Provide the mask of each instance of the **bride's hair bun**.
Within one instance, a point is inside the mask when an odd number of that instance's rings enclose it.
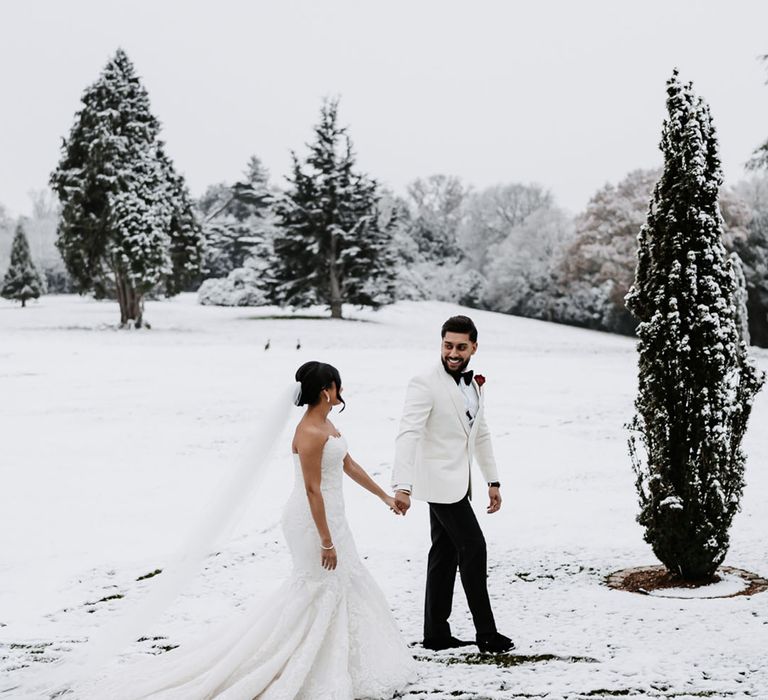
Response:
[[[340,373],[336,368],[329,364],[316,361],[309,361],[298,368],[294,377],[301,388],[297,387],[297,393],[295,401],[297,406],[314,405],[319,399],[322,391],[330,388],[335,383],[338,392],[342,388]],[[343,405],[343,399],[339,397]]]

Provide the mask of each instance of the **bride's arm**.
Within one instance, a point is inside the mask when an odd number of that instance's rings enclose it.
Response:
[[[327,520],[324,501],[321,490],[321,465],[323,449],[326,440],[325,436],[309,434],[296,439],[296,445],[298,452],[307,496],[312,516],[320,538],[323,568],[334,569],[336,565],[336,554]]]
[[[357,483],[371,493],[379,498],[391,508],[394,508],[394,499],[382,489],[354,459],[348,453],[344,459],[344,472]]]

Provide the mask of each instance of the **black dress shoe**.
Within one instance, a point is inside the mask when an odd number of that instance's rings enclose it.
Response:
[[[450,636],[449,637],[431,638],[425,638],[422,645],[425,649],[435,650],[435,651],[472,645],[472,642],[460,640],[454,637]]]
[[[511,639],[497,632],[486,634],[477,634],[476,641],[478,647],[481,652],[490,653],[500,653],[510,651],[515,646]]]

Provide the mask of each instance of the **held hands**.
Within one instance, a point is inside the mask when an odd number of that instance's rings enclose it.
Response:
[[[497,512],[501,508],[502,500],[500,493],[500,490],[498,486],[490,486],[489,489],[489,505],[487,509],[487,513],[490,514]]]
[[[382,500],[392,512],[396,515],[400,515],[402,514],[397,505],[395,498],[388,495],[383,495]]]
[[[393,499],[395,511],[398,514],[405,515],[411,506],[410,494],[404,491],[397,490]]]

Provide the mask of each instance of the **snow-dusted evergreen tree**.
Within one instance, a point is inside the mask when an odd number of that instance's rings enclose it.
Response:
[[[203,251],[203,235],[185,179],[176,172],[172,162],[162,148],[158,148],[158,154],[165,168],[167,190],[172,206],[168,232],[170,239],[168,254],[170,258],[170,273],[164,278],[165,295],[171,296],[183,291],[189,291],[199,286]]]
[[[50,180],[62,204],[57,244],[67,267],[81,293],[92,290],[98,296],[116,295],[120,305],[121,325],[141,327],[143,323],[143,299],[148,292],[164,285],[167,293],[174,293],[196,274],[202,250],[202,237],[192,215],[183,179],[175,172],[158,136],[161,125],[151,113],[148,96],[125,52],[119,49],[95,83],[86,89],[68,139],[63,143],[61,160]]]
[[[737,327],[736,280],[722,242],[723,223],[717,200],[722,177],[715,132],[707,105],[694,95],[691,84],[681,84],[676,70],[667,85],[667,110],[660,146],[664,156],[664,171],[654,190],[645,224],[640,231],[636,279],[627,297],[627,305],[639,320],[639,385],[630,443],[640,503],[638,519],[656,556],[673,573],[689,580],[711,576],[724,559],[729,545],[729,528],[739,505],[744,483],[744,456],[741,446],[754,398],[764,379],[750,359]],[[641,456],[637,440],[644,446],[645,457]]]
[[[21,302],[22,307],[26,306],[26,300],[31,299],[37,299],[44,291],[44,283],[33,262],[28,241],[21,224],[18,224],[12,245],[10,259],[10,265],[3,279],[0,289],[0,296]]]
[[[273,223],[272,203],[274,196],[269,185],[269,174],[257,157],[252,156],[249,161],[244,178],[233,185],[222,183],[209,187],[197,204],[204,218],[203,227],[205,237],[204,274],[206,278],[224,278],[232,271],[243,267],[248,259],[255,255],[263,255],[263,247],[270,248]]]
[[[276,303],[299,307],[321,304],[330,306],[332,318],[342,318],[342,303],[375,307],[391,302],[394,270],[391,229],[380,226],[377,206],[379,198],[377,182],[355,170],[355,157],[346,128],[338,126],[338,99],[323,103],[319,124],[314,127],[315,139],[309,146],[310,154],[303,163],[293,153],[293,174],[288,179],[291,188],[275,202],[278,227],[274,242],[273,293]]]

